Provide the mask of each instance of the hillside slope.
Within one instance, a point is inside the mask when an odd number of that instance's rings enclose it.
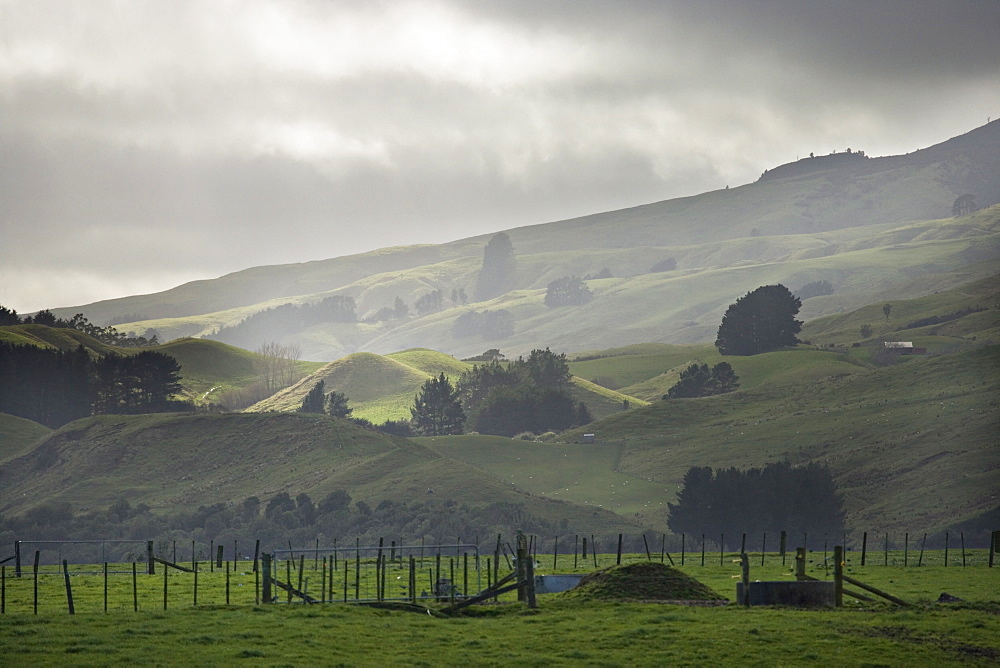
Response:
[[[373,506],[385,498],[401,502],[421,501],[431,487],[438,497],[477,508],[496,503],[523,504],[525,512],[556,523],[570,521],[582,530],[609,532],[633,525],[611,512],[530,496],[511,484],[406,439],[398,439],[366,430],[335,418],[297,414],[101,416],[78,421],[52,433],[24,455],[0,464],[0,514],[18,515],[37,505],[69,502],[77,512],[106,508],[121,497],[133,504],[147,503],[157,512],[177,511],[218,503],[237,504],[254,495],[265,503],[279,492],[306,493],[316,500],[343,488],[356,500],[366,500]]]
[[[446,295],[444,312],[369,325],[320,325],[287,336],[301,345],[308,359],[327,361],[356,350],[385,353],[413,347],[429,347],[464,357],[498,345],[515,355],[545,344],[567,350],[656,341],[679,343],[709,341],[722,310],[739,295],[764,283],[782,282],[794,289],[815,280],[829,280],[836,294],[808,302],[802,313],[807,318],[840,312],[879,300],[912,297],[986,276],[1000,254],[996,211],[956,220],[945,220],[957,195],[974,193],[981,208],[1000,201],[1000,122],[996,121],[951,140],[904,156],[832,161],[836,168],[812,169],[809,159],[778,169],[754,184],[570,220],[508,229],[518,261],[514,292],[483,304],[450,303],[447,296],[459,288],[472,295],[488,234],[437,246],[415,246],[297,265],[260,267],[159,293],[58,310],[57,316],[83,310],[93,322],[116,322],[133,329],[157,328],[164,337],[207,334],[223,324],[235,324],[250,313],[283,303],[311,303],[333,294],[353,296],[362,315],[392,304],[397,296],[409,304],[434,289]],[[509,309],[515,317],[515,335],[501,341],[453,338],[450,327],[458,316],[472,309]],[[581,308],[546,309],[541,301],[547,284],[559,276],[596,274],[606,268],[617,278],[590,282],[597,299]],[[678,264],[674,271],[648,273],[654,264],[672,256]]]

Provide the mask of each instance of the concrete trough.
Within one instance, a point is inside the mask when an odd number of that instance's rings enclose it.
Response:
[[[750,606],[831,607],[835,607],[835,583],[831,581],[752,581],[749,588]],[[737,604],[743,604],[743,582],[737,582]]]
[[[582,574],[563,574],[559,575],[553,575],[535,576],[535,594],[556,593],[566,591],[575,587],[585,575]]]

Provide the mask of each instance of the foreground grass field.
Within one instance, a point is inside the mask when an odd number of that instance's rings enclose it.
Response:
[[[7,614],[0,616],[0,633],[5,665],[179,665],[383,665],[391,661],[413,665],[707,665],[729,660],[752,665],[799,665],[833,661],[846,665],[995,665],[1000,658],[1000,569],[987,569],[984,551],[969,551],[966,567],[944,567],[941,553],[928,553],[923,568],[858,564],[855,553],[848,557],[848,572],[917,605],[907,609],[878,604],[849,604],[838,610],[800,610],[776,608],[705,607],[589,600],[559,594],[539,596],[539,609],[528,610],[518,603],[477,607],[465,615],[449,617],[419,612],[348,605],[253,605],[253,573],[231,575],[232,606],[225,606],[225,575],[203,572],[198,607],[192,605],[192,574],[171,574],[168,610],[162,608],[162,575],[139,575],[139,613],[133,612],[131,575],[110,577],[109,613],[103,614],[103,579],[100,575],[72,577],[77,615],[68,615],[61,576],[46,576],[39,586],[48,602],[32,615],[32,578],[6,579]],[[703,567],[699,555],[688,554],[682,570],[732,599],[739,568],[733,553],[708,555]],[[790,579],[790,558],[783,567],[779,555],[767,554],[764,568],[752,554],[754,579]],[[824,578],[825,565],[820,551],[809,555],[809,573]],[[944,604],[935,602],[942,591],[961,598],[963,602]],[[550,571],[552,555],[538,555],[539,572]],[[571,555],[560,557],[559,572],[573,572]],[[614,564],[614,554],[598,556],[599,565]],[[627,560],[645,559],[645,555],[628,555]],[[899,556],[890,552],[890,565]]]

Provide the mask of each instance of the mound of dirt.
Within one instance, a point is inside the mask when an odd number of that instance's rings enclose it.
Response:
[[[599,570],[584,577],[567,595],[606,600],[629,601],[723,601],[727,600],[697,580],[672,567],[659,563],[645,562],[611,567]]]

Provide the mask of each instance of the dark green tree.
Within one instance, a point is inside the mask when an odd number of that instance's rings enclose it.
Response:
[[[5,308],[7,307],[0,306],[0,326],[16,325],[21,324],[21,320],[16,311],[16,310]]]
[[[415,431],[420,435],[429,436],[462,434],[466,418],[456,390],[442,372],[438,378],[430,378],[423,385],[414,400],[414,405],[410,408]]]
[[[577,276],[565,276],[553,281],[548,284],[544,302],[549,308],[561,306],[586,304],[593,299],[593,295],[588,286]]]
[[[715,345],[723,355],[752,355],[798,344],[797,334],[801,331],[802,322],[794,319],[802,304],[785,286],[779,284],[760,287],[739,299],[726,310],[719,328]]]
[[[348,418],[354,410],[348,405],[349,399],[344,393],[333,391],[327,395],[326,402],[325,412],[331,416],[343,418]]]
[[[482,267],[478,276],[475,293],[476,301],[484,301],[505,293],[513,287],[515,265],[514,250],[507,233],[501,232],[493,236],[485,248]]]
[[[323,413],[325,408],[325,384],[323,380],[319,380],[308,393],[304,398],[301,405],[298,409],[298,412],[307,413]]]

